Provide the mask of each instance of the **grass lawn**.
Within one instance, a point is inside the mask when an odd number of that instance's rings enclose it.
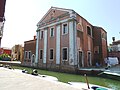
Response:
[[[57,72],[50,71],[37,69],[39,74],[46,75],[54,76],[57,77],[59,81],[67,83],[68,82],[85,82],[85,77],[81,75],[70,74]],[[88,79],[89,83],[98,85],[108,87],[113,89],[114,90],[120,90],[120,81],[113,80],[109,79],[102,78],[100,77],[96,77],[88,76]],[[32,73],[33,68],[23,67],[17,66],[13,66],[13,68],[18,69],[25,69],[30,73]]]

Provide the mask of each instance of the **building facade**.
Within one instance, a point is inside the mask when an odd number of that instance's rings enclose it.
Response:
[[[22,62],[24,58],[24,47],[21,46],[23,45],[18,45],[20,44],[16,45],[12,47],[11,58],[12,62],[14,60],[21,61]]]
[[[94,66],[96,62],[97,62],[102,65],[106,64],[104,63],[104,59],[108,56],[107,47],[107,33],[103,28],[94,26],[93,29],[93,33],[94,37],[93,35],[94,50]]]
[[[116,41],[113,41],[111,45],[109,47],[109,57],[117,57],[119,61],[119,65],[120,63],[120,40]]]
[[[36,54],[35,56],[36,48],[36,37],[35,35],[33,40],[25,41],[24,44],[24,61],[22,63],[23,65],[28,66],[34,66],[35,58]]]
[[[3,54],[9,54],[7,55],[11,56],[11,49],[3,47],[4,48],[0,48],[0,55]]]
[[[87,20],[82,17],[77,13],[74,10],[68,9],[59,8],[55,7],[51,7],[48,11],[38,23],[37,25],[37,29],[36,52],[36,57],[34,62],[31,62],[35,64],[33,65],[42,68],[53,69],[57,70],[72,71],[78,70],[82,67],[89,67],[94,66],[96,62],[99,62],[102,66],[103,64],[104,58],[108,57],[107,56],[107,38],[106,40],[107,35],[106,31],[103,29],[99,27],[96,27],[90,24]],[[101,53],[97,53],[101,58],[96,61],[95,60],[95,49],[99,51]],[[98,36],[93,33],[97,33],[96,32],[101,36],[97,37]],[[104,32],[104,34],[105,39],[103,40],[102,36]],[[98,39],[101,42],[97,42]]]
[[[0,0],[0,49],[1,47],[1,40],[3,35],[3,31],[5,20],[5,15],[4,17],[5,9],[6,0]]]

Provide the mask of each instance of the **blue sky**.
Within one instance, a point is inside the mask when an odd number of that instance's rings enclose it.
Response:
[[[2,40],[2,47],[8,47],[10,48],[16,44],[20,44],[24,45],[24,41],[27,41],[33,39],[33,36],[36,35],[36,29],[37,29],[36,25],[37,23],[44,15],[49,9],[51,6],[63,8],[72,9],[74,10],[87,20],[89,22],[93,25],[103,27],[107,32],[108,44],[112,43],[112,39],[113,35],[118,41],[120,38],[120,33],[119,35],[120,29],[119,30],[120,24],[120,0],[6,0],[6,7],[5,14],[6,20],[4,28],[4,33]]]

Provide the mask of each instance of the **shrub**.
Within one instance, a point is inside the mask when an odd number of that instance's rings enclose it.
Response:
[[[11,57],[7,54],[5,53],[0,55],[0,60],[5,60],[6,61],[11,60]]]

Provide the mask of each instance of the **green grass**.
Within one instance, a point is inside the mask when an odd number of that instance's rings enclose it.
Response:
[[[68,82],[85,82],[86,80],[85,81],[85,76],[72,74],[63,73],[50,71],[37,69],[39,74],[46,75],[54,76],[54,77],[58,78],[59,81],[67,83]],[[114,90],[120,90],[120,81],[116,81],[116,80],[109,79],[98,77],[96,77],[88,76],[88,79],[89,83],[98,85],[103,86],[110,88],[112,88]],[[30,73],[32,73],[33,68],[23,67],[13,66],[13,68],[18,69],[25,69]]]

